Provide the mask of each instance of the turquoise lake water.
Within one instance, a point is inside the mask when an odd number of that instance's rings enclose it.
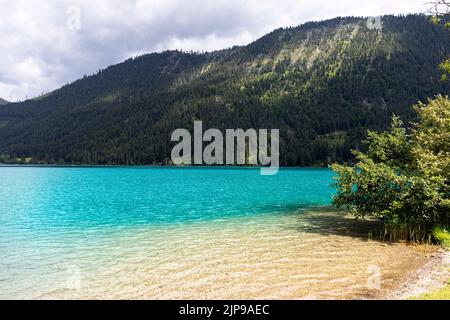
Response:
[[[74,263],[87,277],[98,278],[98,264],[110,265],[113,269],[117,264],[117,259],[126,261],[128,270],[133,264],[131,254],[147,246],[147,254],[158,252],[158,259],[148,256],[149,261],[164,261],[164,253],[172,248],[165,236],[169,230],[174,237],[178,234],[188,235],[196,225],[211,225],[210,229],[221,229],[220,221],[268,221],[265,217],[272,219],[315,206],[330,205],[333,190],[330,186],[333,173],[327,169],[282,169],[275,176],[261,176],[259,169],[191,168],[156,168],[122,167],[113,168],[0,167],[0,298],[33,298],[58,296],[58,282],[68,263]],[[108,286],[103,282],[99,286]]]
[[[27,231],[35,231],[57,228],[81,228],[117,226],[125,227],[130,225],[175,223],[223,218],[238,215],[247,215],[290,211],[304,206],[325,205],[331,202],[332,190],[330,186],[333,173],[327,169],[283,169],[275,176],[261,176],[258,169],[160,168],[52,168],[0,167],[0,225],[2,229],[18,230],[26,227]]]

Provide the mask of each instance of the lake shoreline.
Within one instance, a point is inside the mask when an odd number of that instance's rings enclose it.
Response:
[[[0,167],[13,167],[21,167],[25,168],[29,167],[44,168],[144,168],[167,169],[232,169],[236,170],[239,169],[243,169],[258,170],[262,168],[268,168],[270,167],[254,166],[242,166],[238,165],[230,166],[224,165],[220,166],[214,165],[186,165],[182,166],[172,165],[145,165],[109,164],[18,164],[0,163]],[[329,166],[281,166],[278,168],[284,170],[295,169],[299,169],[306,170],[310,169],[314,170],[319,169],[329,169]]]
[[[408,276],[406,281],[405,281],[397,288],[388,294],[385,298],[389,300],[401,300],[419,298],[424,294],[432,292],[443,288],[448,282],[450,278],[450,251],[443,249],[439,249],[429,257],[429,261],[413,273]]]

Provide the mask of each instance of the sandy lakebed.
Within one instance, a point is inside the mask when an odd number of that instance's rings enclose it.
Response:
[[[89,242],[78,241],[74,250],[62,261],[51,266],[52,261],[47,261],[45,269],[49,271],[40,275],[39,286],[32,286],[33,281],[26,276],[14,285],[14,296],[21,298],[66,299],[398,299],[407,298],[438,286],[445,275],[436,273],[443,260],[442,254],[436,246],[384,242],[368,239],[367,233],[370,223],[355,220],[338,211],[321,209],[306,212],[262,217],[258,219],[231,219],[169,227],[164,229],[140,227],[129,230],[116,230],[113,236],[95,238],[95,247]],[[67,270],[71,265],[78,273],[78,287],[68,287]],[[81,251],[83,255],[83,261],[74,259]],[[427,273],[433,280],[422,279]]]

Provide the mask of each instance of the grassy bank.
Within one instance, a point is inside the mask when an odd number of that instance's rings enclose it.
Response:
[[[450,248],[450,233],[447,228],[438,227],[433,230],[433,236],[436,241],[445,249],[449,250]]]
[[[450,278],[445,287],[439,290],[427,293],[424,294],[417,297],[413,298],[413,300],[450,300]]]

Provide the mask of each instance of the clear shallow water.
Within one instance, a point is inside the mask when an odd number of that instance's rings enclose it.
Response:
[[[346,281],[365,282],[365,265],[375,259],[385,258],[383,263],[391,265],[390,257],[398,263],[397,270],[402,270],[403,262],[412,267],[421,257],[411,251],[400,251],[374,245],[370,248],[360,238],[349,238],[326,230],[327,223],[310,226],[313,220],[304,220],[312,207],[329,205],[333,191],[330,186],[333,172],[326,169],[284,169],[274,176],[260,176],[258,169],[154,168],[81,168],[0,167],[0,298],[291,298],[296,298],[324,291],[333,279],[342,277],[341,273],[346,269],[353,278],[344,277],[342,292],[347,286]],[[330,243],[339,249],[329,250]],[[322,256],[315,254],[322,247]],[[407,260],[399,259],[403,254]],[[332,225],[341,223],[333,220]]]

